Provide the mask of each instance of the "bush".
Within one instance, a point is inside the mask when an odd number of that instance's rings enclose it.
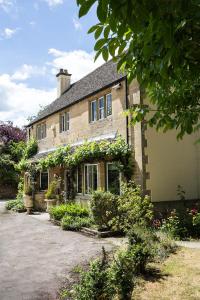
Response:
[[[81,279],[79,284],[75,285],[74,290],[73,299],[82,300],[95,300],[99,299],[106,300],[112,299],[109,296],[107,289],[108,283],[108,274],[107,270],[108,266],[108,262],[107,257],[104,250],[103,251],[103,256],[101,260],[99,259],[91,262],[90,265],[89,270],[86,272],[81,272]]]
[[[159,262],[167,258],[170,254],[175,252],[177,248],[177,246],[176,244],[168,234],[160,231],[159,231],[155,234],[157,234],[158,240],[154,245],[155,255],[154,259]]]
[[[113,218],[117,216],[117,204],[116,206],[117,201],[116,198],[118,197],[108,192],[96,191],[95,193],[94,191],[91,201],[91,210],[94,220],[94,221],[98,228],[98,230],[109,230],[111,227],[110,222],[111,222]]]
[[[90,227],[92,222],[90,218],[88,217],[76,217],[68,215],[67,215],[63,217],[61,221],[61,226],[63,230],[70,230],[75,231],[79,230],[83,227]]]
[[[22,200],[21,199],[17,199],[15,200],[11,200],[7,202],[6,203],[6,209],[9,210],[20,212],[26,211],[26,209]]]
[[[191,237],[196,235],[196,233],[198,234],[195,230],[194,221],[196,213],[193,213],[193,210],[182,210],[178,212],[176,210],[172,210],[168,218],[162,220],[162,224],[160,228],[162,232],[168,233],[172,238],[177,239],[181,239]]]
[[[118,215],[111,221],[113,230],[116,230],[126,232],[135,224],[137,224],[140,226],[146,226],[150,225],[153,217],[153,206],[148,196],[143,196],[140,187],[136,185],[132,180],[128,183],[123,183],[121,186],[121,195],[118,197],[117,202]]]
[[[66,215],[76,217],[88,217],[89,215],[89,210],[80,206],[79,204],[61,204],[61,205],[53,207],[51,207],[49,212],[51,217],[52,218],[59,221]]]
[[[52,180],[50,184],[48,190],[45,194],[45,198],[48,199],[57,199],[58,195],[56,194],[57,186],[58,184],[56,180]]]

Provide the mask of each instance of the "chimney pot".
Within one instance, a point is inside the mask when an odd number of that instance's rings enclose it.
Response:
[[[59,72],[56,76],[58,81],[57,94],[58,98],[59,97],[70,87],[71,83],[71,74],[68,73],[67,69],[65,69],[61,68]]]

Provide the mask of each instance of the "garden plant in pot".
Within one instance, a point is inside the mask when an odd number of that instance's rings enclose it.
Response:
[[[33,209],[33,190],[31,186],[30,185],[26,187],[24,191],[24,204],[27,210],[27,214],[31,214]]]
[[[54,179],[50,184],[48,189],[45,195],[45,201],[47,204],[47,210],[45,211],[49,212],[50,207],[55,206],[59,198],[59,196],[57,192],[57,189],[58,183],[56,179]]]

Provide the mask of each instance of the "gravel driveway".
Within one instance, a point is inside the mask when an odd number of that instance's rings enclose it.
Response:
[[[29,216],[25,214],[8,214],[4,208],[5,202],[0,201],[0,300],[55,300],[57,291],[63,279],[69,275],[69,271],[75,266],[83,262],[96,255],[100,252],[103,244],[108,251],[113,247],[112,239],[96,239],[85,236],[79,233],[62,231],[59,227],[52,225],[47,219],[46,214],[38,216]]]

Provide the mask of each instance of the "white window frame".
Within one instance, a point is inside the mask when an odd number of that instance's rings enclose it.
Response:
[[[67,111],[60,114],[60,133],[64,132],[69,131],[70,127],[70,116],[69,111]]]
[[[41,181],[42,183],[41,177],[42,173],[47,173],[48,175],[48,188],[49,186],[49,182],[50,184],[49,179],[49,169],[46,171],[40,171],[40,191],[41,189]]]
[[[108,94],[106,94],[106,117],[112,116],[112,94],[110,93]],[[111,96],[111,114],[108,114],[108,96]]]
[[[97,119],[101,120],[105,118],[105,100],[104,96],[103,96],[99,98],[98,101],[98,116],[99,118]],[[102,99],[103,101],[103,105],[101,108],[100,105]],[[103,110],[103,117],[101,117],[101,113]]]
[[[98,104],[96,99],[90,102],[90,122],[92,123],[97,121],[97,106]],[[93,103],[97,104],[96,105],[95,115],[93,115],[93,111],[92,106],[93,108]]]
[[[107,162],[106,165],[106,191],[109,191],[108,186],[108,165],[112,165],[115,163],[111,162]],[[119,193],[121,196],[121,175],[122,175],[120,171],[119,172],[119,178],[120,186]]]
[[[87,195],[91,195],[91,193],[88,193],[88,186],[86,191],[86,181],[85,183],[86,176],[85,167],[88,166],[86,167],[91,166],[97,166],[97,188],[98,190],[99,182],[99,169],[98,164],[93,164],[94,163],[90,164],[84,164],[84,193]],[[87,183],[89,182],[88,177],[89,174],[87,174]]]

